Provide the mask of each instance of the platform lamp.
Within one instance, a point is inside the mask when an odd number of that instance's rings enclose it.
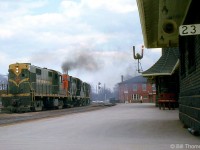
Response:
[[[142,69],[141,62],[140,61],[143,57],[144,45],[142,45],[141,52],[141,54],[137,53],[136,55],[135,52],[135,46],[133,46],[133,58],[138,61],[138,67],[136,71],[138,71],[138,73],[142,73],[143,70]]]

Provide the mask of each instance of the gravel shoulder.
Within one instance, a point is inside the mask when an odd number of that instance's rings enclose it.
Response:
[[[0,113],[0,126],[10,125],[11,124],[20,123],[26,121],[30,121],[38,119],[42,119],[46,118],[57,117],[64,115],[68,115],[76,113],[80,113],[85,112],[98,110],[107,108],[114,105],[96,104],[92,104],[88,106],[78,107],[70,108],[54,110],[49,110],[37,112],[19,113],[14,113],[10,114],[6,113]]]

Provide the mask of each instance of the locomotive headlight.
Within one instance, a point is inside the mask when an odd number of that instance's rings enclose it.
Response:
[[[20,72],[19,71],[19,68],[17,66],[16,68],[16,73]]]

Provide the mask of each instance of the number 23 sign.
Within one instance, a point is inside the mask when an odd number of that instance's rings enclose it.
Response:
[[[179,33],[181,36],[194,35],[200,34],[200,24],[193,24],[189,25],[181,25],[179,28]]]

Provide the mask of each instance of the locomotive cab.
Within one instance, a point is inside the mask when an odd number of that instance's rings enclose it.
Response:
[[[25,111],[29,111],[31,106],[30,101],[30,88],[31,90],[30,83],[30,63],[15,63],[17,64],[13,64],[9,65],[9,69],[8,82],[7,94],[4,94],[0,97],[2,97],[2,105],[4,106],[2,110],[2,111],[19,112]]]
[[[30,73],[29,68],[30,70],[30,64],[27,63],[23,64],[15,63],[17,64],[11,64],[9,67],[9,78],[8,76],[9,80],[8,85],[9,89],[8,90],[10,94],[20,94],[25,93],[30,91],[29,78],[30,80]]]

